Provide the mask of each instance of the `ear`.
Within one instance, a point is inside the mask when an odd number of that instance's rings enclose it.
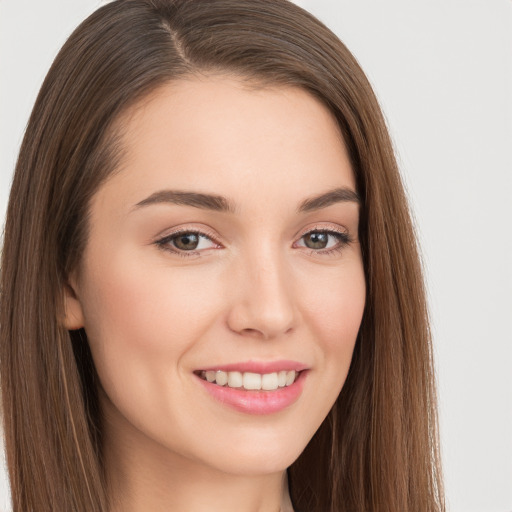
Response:
[[[64,309],[65,307],[63,326],[69,330],[76,330],[84,327],[84,317],[82,307],[76,291],[76,286],[68,282],[64,287]]]

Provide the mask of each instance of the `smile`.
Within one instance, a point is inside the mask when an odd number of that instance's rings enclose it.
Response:
[[[252,415],[266,415],[280,412],[294,404],[300,397],[310,369],[308,366],[292,361],[276,361],[271,363],[265,363],[249,362],[202,369],[194,372],[198,382],[204,390],[215,402],[224,407],[232,408],[239,412]]]
[[[260,374],[261,373],[248,372],[213,370],[201,371],[199,375],[202,379],[219,386],[249,390],[255,390],[274,391],[292,385],[299,376],[300,372],[292,370]]]

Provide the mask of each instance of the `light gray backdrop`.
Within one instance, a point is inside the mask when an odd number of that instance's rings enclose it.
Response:
[[[413,205],[422,244],[432,312],[440,398],[442,447],[450,512],[512,512],[512,94],[512,0],[386,0],[296,0],[334,30],[358,58],[375,87],[386,114]],[[0,0],[0,226],[3,222],[13,166],[27,119],[42,79],[57,51],[76,24],[101,3],[97,0]],[[8,510],[8,488],[5,476],[0,474],[0,510]]]

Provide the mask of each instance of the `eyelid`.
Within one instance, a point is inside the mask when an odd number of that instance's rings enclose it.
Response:
[[[321,232],[334,232],[342,234],[349,234],[348,229],[337,226],[330,224],[315,224],[307,227],[300,231],[299,232],[298,238],[301,238],[309,233],[318,231]]]
[[[347,228],[337,225],[330,224],[324,223],[315,223],[317,224],[310,225],[299,232],[295,240],[299,240],[305,236],[312,232],[318,232],[333,233],[338,234],[342,236],[347,239],[347,243],[351,243],[354,239]]]
[[[183,233],[191,233],[196,234],[207,237],[216,243],[220,245],[219,239],[219,235],[213,229],[206,225],[202,224],[196,224],[192,223],[188,225],[182,225],[175,227],[163,230],[152,239],[152,243],[155,243],[165,238],[169,238],[176,235]]]

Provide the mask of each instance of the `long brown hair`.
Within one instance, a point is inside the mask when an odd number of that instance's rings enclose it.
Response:
[[[0,363],[6,449],[14,512],[108,511],[101,447],[101,416],[98,404],[96,376],[84,330],[68,332],[63,326],[63,290],[70,271],[78,265],[87,239],[88,209],[92,195],[115,168],[122,148],[115,121],[131,105],[162,84],[186,75],[205,72],[226,72],[263,84],[301,87],[322,101],[337,118],[348,148],[362,202],[360,232],[367,286],[367,302],[348,377],[332,410],[298,460],[288,469],[290,490],[295,509],[310,512],[395,512],[444,510],[439,461],[433,363],[425,295],[414,232],[385,122],[369,83],[353,56],[331,31],[304,10],[284,0],[117,0],[100,8],[76,29],[55,59],[37,98],[19,154],[7,213],[1,271],[0,335]]]

